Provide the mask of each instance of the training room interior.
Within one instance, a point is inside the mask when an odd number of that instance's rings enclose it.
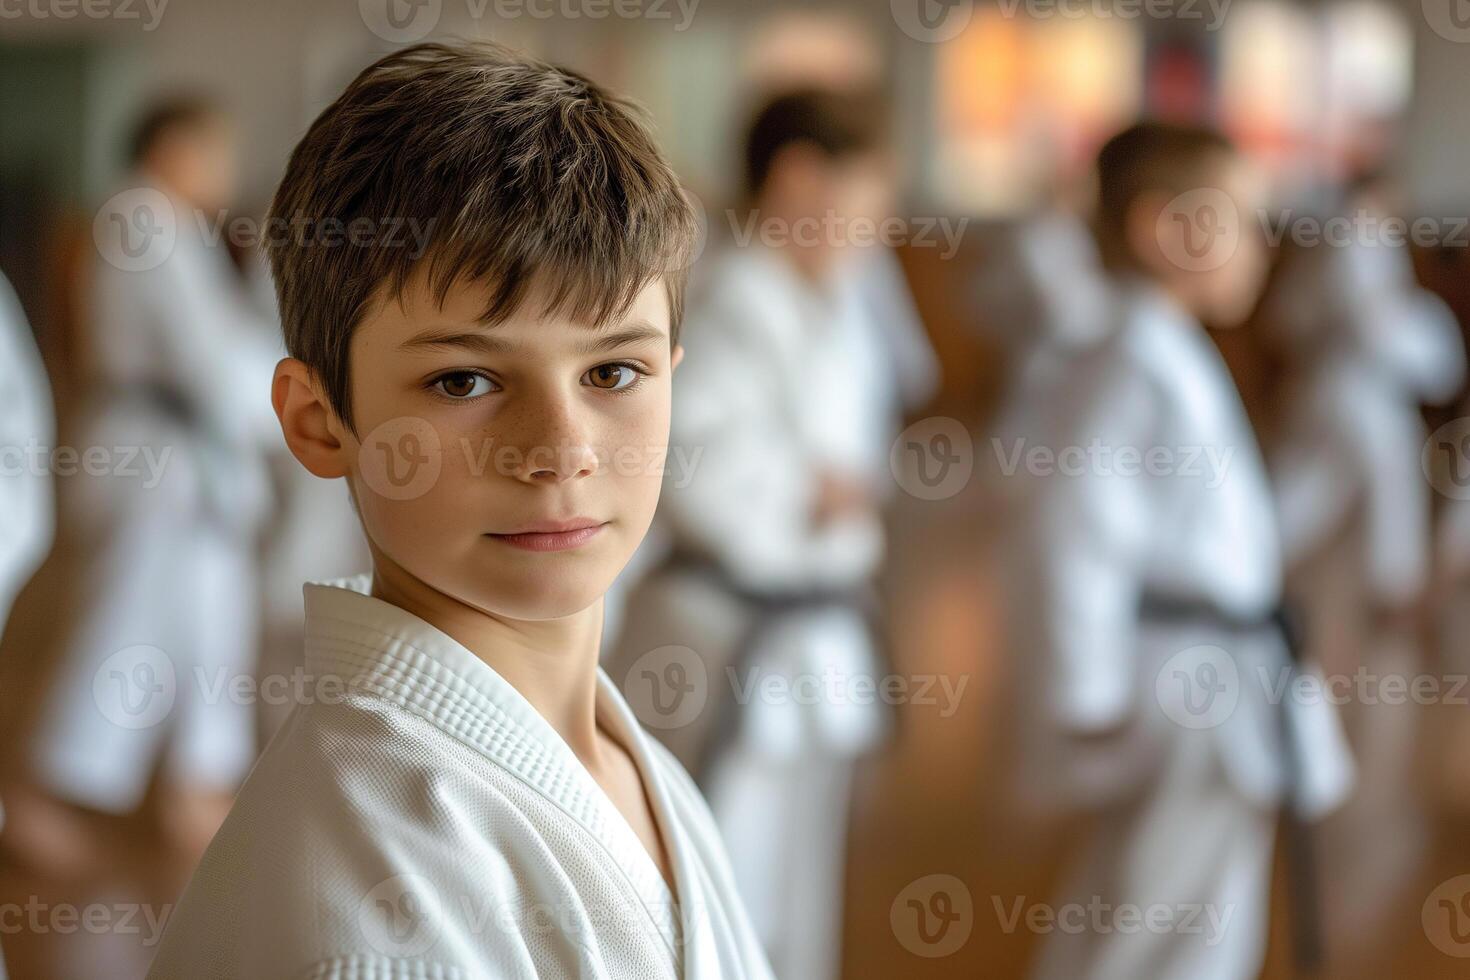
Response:
[[[494,39],[585,72],[646,106],[675,169],[700,202],[710,242],[729,235],[739,173],[737,141],[741,122],[765,94],[798,84],[869,85],[883,92],[902,210],[966,228],[953,251],[899,242],[897,256],[940,368],[936,393],[910,420],[947,416],[973,432],[976,467],[994,463],[985,432],[1005,385],[1006,360],[973,306],[973,286],[1009,223],[1055,197],[1086,197],[1088,161],[1105,138],[1132,119],[1148,113],[1219,120],[1271,177],[1275,208],[1311,207],[1305,189],[1342,176],[1368,155],[1393,168],[1412,214],[1470,215],[1470,116],[1461,107],[1470,85],[1470,36],[1427,0],[1219,0],[1188,16],[1146,17],[1126,2],[974,2],[965,27],[947,38],[916,37],[899,24],[900,0],[780,3],[769,0],[672,0],[645,18],[591,18],[574,3],[479,4],[443,0],[436,35]],[[880,579],[884,652],[895,672],[964,680],[952,712],[916,702],[895,709],[890,741],[859,765],[849,828],[841,973],[848,978],[1023,977],[1042,934],[1008,922],[1013,910],[1046,901],[1086,821],[1024,819],[1004,804],[1017,717],[1000,600],[1006,568],[995,556],[991,503],[980,483],[942,501],[896,493],[887,507],[888,557]],[[0,266],[15,285],[46,362],[62,434],[86,387],[86,287],[95,210],[121,180],[120,147],[136,110],[159,95],[201,92],[226,106],[240,128],[242,156],[238,215],[263,214],[290,149],[307,124],[360,68],[393,45],[366,28],[357,0],[175,0],[154,5],[113,0],[105,17],[59,0],[0,0]],[[1465,977],[1467,967],[1425,934],[1424,900],[1440,883],[1470,871],[1470,767],[1444,775],[1462,707],[1440,704],[1418,709],[1423,827],[1412,872],[1385,885],[1388,911],[1346,956],[1329,946],[1323,975],[1338,980]],[[59,527],[56,545],[18,601],[0,646],[0,774],[17,768],[76,596],[89,544]],[[10,860],[0,863],[0,903],[171,902],[184,882],[155,865],[146,826],[97,817],[95,861],[65,880],[52,880]],[[142,977],[152,951],[138,935],[2,929],[0,940],[11,978]],[[891,924],[896,900],[910,883],[934,873],[958,877],[973,900],[973,932],[957,951],[918,956]],[[1258,432],[1270,434],[1280,368],[1257,320],[1216,338]],[[1470,232],[1458,244],[1414,246],[1418,280],[1470,325]],[[1265,978],[1307,976],[1294,961],[1287,872],[1278,857]]]

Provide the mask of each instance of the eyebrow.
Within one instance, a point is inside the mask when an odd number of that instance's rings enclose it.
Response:
[[[490,333],[478,331],[426,331],[398,345],[400,350],[465,350],[487,354],[507,354],[515,351],[515,345]],[[618,330],[604,333],[599,331],[577,346],[576,351],[581,354],[607,352],[646,341],[665,339],[665,333],[646,321],[636,321]]]

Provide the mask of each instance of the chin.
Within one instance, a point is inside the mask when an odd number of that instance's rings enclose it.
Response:
[[[586,610],[607,591],[599,576],[596,581],[583,570],[549,568],[540,574],[516,576],[508,575],[508,569],[501,568],[495,576],[478,576],[468,594],[472,604],[500,617],[527,622],[547,621],[571,616]]]

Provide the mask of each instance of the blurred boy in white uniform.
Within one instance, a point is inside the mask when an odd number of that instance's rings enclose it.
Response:
[[[1291,679],[1289,654],[1272,616],[1281,601],[1281,559],[1271,495],[1249,423],[1225,365],[1199,320],[1233,325],[1245,317],[1259,291],[1265,258],[1253,224],[1260,193],[1252,172],[1224,139],[1206,130],[1142,123],[1110,140],[1099,155],[1099,238],[1105,260],[1118,279],[1116,326],[1105,341],[1073,367],[1049,429],[1058,466],[1034,478],[1039,560],[1031,569],[1047,670],[1047,715],[1069,750],[1056,754],[1088,800],[1101,805],[1094,836],[1054,902],[1059,910],[1083,909],[1083,928],[1059,928],[1047,937],[1034,975],[1052,980],[1247,980],[1257,975],[1264,955],[1275,813],[1284,800],[1314,815],[1340,801],[1351,775],[1334,719],[1325,706],[1272,703],[1274,685]]]
[[[867,589],[884,551],[879,506],[902,407],[894,356],[855,281],[864,250],[851,248],[847,223],[885,213],[888,191],[874,110],[862,97],[810,91],[775,98],[757,116],[745,144],[750,237],[697,271],[686,331],[687,358],[676,386],[671,459],[682,453],[689,470],[670,470],[660,517],[674,555],[633,590],[611,670],[645,720],[699,777],[730,849],[739,885],[779,977],[821,980],[835,976],[840,958],[844,858],[851,783],[855,761],[878,742],[886,725],[882,703],[852,696],[853,685],[876,680],[883,671],[866,615]],[[678,675],[693,679],[692,699],[671,700]],[[762,684],[775,681],[784,693],[761,695]]]
[[[1324,847],[1329,856],[1326,904],[1337,947],[1351,956],[1351,943],[1369,936],[1399,887],[1409,883],[1428,839],[1428,829],[1412,784],[1419,712],[1379,686],[1364,687],[1356,680],[1415,676],[1424,666],[1419,616],[1431,573],[1431,489],[1420,460],[1428,434],[1420,407],[1452,398],[1463,380],[1465,356],[1456,320],[1442,301],[1416,284],[1406,245],[1357,240],[1299,249],[1284,270],[1270,307],[1296,370],[1283,407],[1282,437],[1272,459],[1291,591],[1304,603],[1310,649],[1331,677],[1360,765],[1359,791],[1350,805],[1324,828]],[[1380,222],[1388,216],[1383,202],[1361,192],[1349,202]]]
[[[83,445],[110,449],[115,465],[102,472],[80,472],[62,486],[62,512],[88,550],[80,585],[80,616],[68,626],[63,653],[31,749],[32,774],[45,791],[65,803],[114,814],[134,813],[159,772],[158,815],[167,838],[191,865],[213,832],[256,753],[252,705],[229,693],[253,676],[258,642],[257,536],[270,503],[263,455],[278,440],[269,404],[269,378],[280,349],[271,323],[252,308],[230,261],[220,222],[234,190],[235,137],[229,120],[205,102],[185,101],[160,106],[145,117],[133,138],[133,186],[110,200],[98,215],[89,343],[94,353],[78,430]]]

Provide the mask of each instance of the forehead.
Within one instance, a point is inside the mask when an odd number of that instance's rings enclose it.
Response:
[[[464,278],[453,283],[440,302],[431,285],[428,263],[420,263],[405,283],[402,293],[395,300],[386,282],[381,286],[356,332],[373,342],[401,342],[429,326],[462,328],[467,332],[525,335],[527,341],[562,334],[586,334],[608,329],[629,321],[644,321],[668,335],[670,326],[670,311],[665,281],[659,276],[644,286],[627,309],[604,323],[572,318],[559,310],[545,311],[552,284],[544,276],[531,280],[519,305],[502,320],[490,325],[482,318],[493,297],[492,283]]]

